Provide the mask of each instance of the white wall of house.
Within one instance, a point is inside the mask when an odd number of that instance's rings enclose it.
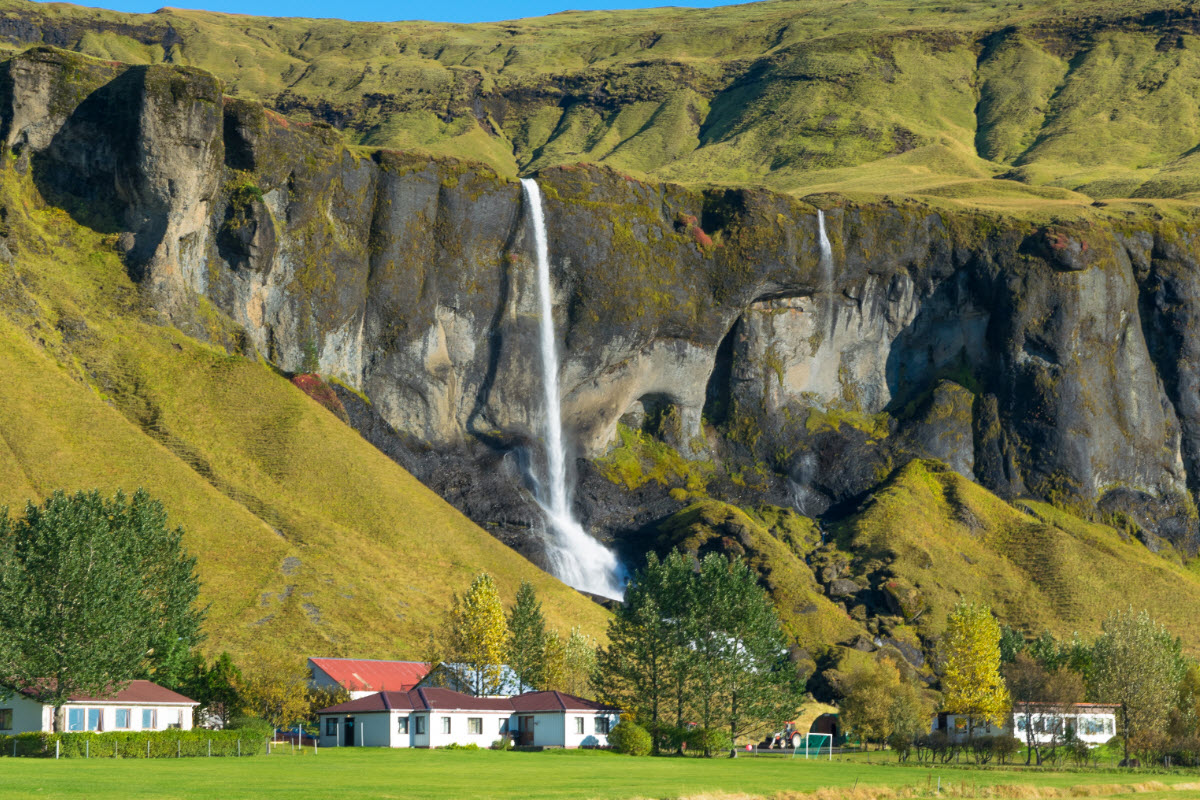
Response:
[[[353,715],[355,727],[355,746],[404,748],[413,747],[421,748],[440,747],[452,744],[475,744],[481,747],[488,747],[501,737],[501,723],[510,721],[510,711],[394,711],[360,712]],[[319,747],[346,746],[345,727],[346,715],[329,714],[319,717],[320,732]],[[450,734],[443,732],[444,718],[450,718]],[[472,719],[478,720],[479,733],[471,733]],[[400,732],[400,719],[407,720],[407,732]],[[331,734],[327,720],[336,720]]]
[[[1038,743],[1049,743],[1056,737],[1062,742],[1068,728],[1073,729],[1078,739],[1094,746],[1106,743],[1116,734],[1116,711],[1092,711],[1058,715],[1035,713],[1029,715]],[[1010,734],[1023,743],[1027,741],[1026,724],[1026,714],[1013,712],[1004,726],[997,727],[987,724],[976,724],[972,735],[977,737]],[[966,718],[951,714],[946,717],[947,733],[952,740],[963,740],[967,738]]]
[[[122,703],[69,703],[63,707],[64,731],[97,730],[101,732],[121,731],[166,730],[173,727],[189,731],[193,725],[192,706],[135,705]],[[15,695],[0,703],[0,710],[12,709],[11,730],[0,730],[0,735],[53,730],[53,708],[20,695]],[[126,725],[118,726],[118,710],[128,711]],[[73,718],[72,709],[77,712]],[[78,724],[72,726],[72,719]]]
[[[375,712],[360,712],[350,715],[321,715],[319,721],[320,733],[319,746],[331,748],[349,746],[346,730],[347,718],[353,722],[353,746],[380,747],[399,746],[393,743],[394,722],[397,712],[391,711],[377,711]],[[329,721],[334,722],[331,734]]]
[[[428,728],[429,742],[426,746],[435,748],[453,744],[475,744],[481,747],[488,747],[500,737],[501,722],[510,720],[511,711],[453,711],[436,709],[428,712],[429,722]],[[478,733],[472,732],[472,720],[476,720]],[[445,722],[449,720],[449,733],[445,732]]]
[[[575,748],[582,747],[603,747],[608,745],[608,737],[602,722],[598,728],[597,719],[608,720],[608,730],[617,723],[618,715],[611,713],[597,713],[589,711],[555,711],[513,716],[532,716],[534,720],[534,746]]]

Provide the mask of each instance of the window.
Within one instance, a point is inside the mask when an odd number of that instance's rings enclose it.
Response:
[[[115,714],[115,727],[118,729],[129,729],[131,726],[131,720],[132,714],[131,709],[116,709]]]
[[[397,732],[401,734],[408,734],[409,730],[409,718],[406,716],[398,717],[398,727]]]
[[[12,709],[0,709],[0,730],[12,730],[12,725],[13,713]]]
[[[595,733],[599,735],[607,735],[609,732],[610,719],[606,717],[598,717],[595,718]]]
[[[423,716],[419,716],[415,718],[415,733],[418,735],[425,735],[425,726],[426,718]]]
[[[451,734],[451,718],[447,716],[443,716],[441,719],[441,732],[444,734]]]
[[[68,718],[67,731],[84,731],[85,710],[80,708],[72,708],[68,710]]]
[[[87,730],[92,731],[103,731],[102,720],[102,709],[87,709]]]
[[[1115,718],[1106,718],[1104,722],[1105,734],[1112,735],[1114,733]]]
[[[338,736],[338,717],[326,717],[325,736]]]
[[[467,720],[467,731],[468,735],[482,735],[482,718],[478,717],[469,717]]]
[[[504,734],[508,734],[510,730],[510,722],[508,718],[502,718],[499,723],[499,733]]]
[[[584,734],[585,730],[585,722],[584,717],[575,717],[575,733],[580,735]]]
[[[1027,720],[1025,716],[1022,715],[1017,717],[1016,724],[1016,730],[1021,733],[1025,733],[1027,729]]]
[[[153,730],[157,729],[157,718],[155,709],[142,709],[142,730]]]

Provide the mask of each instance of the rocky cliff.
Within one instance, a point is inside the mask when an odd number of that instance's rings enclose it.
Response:
[[[1039,499],[1137,534],[1148,547],[1194,555],[1200,542],[1194,494],[1200,487],[1200,332],[1193,320],[1200,289],[1200,222],[1179,209],[1097,207],[1062,219],[958,210],[911,201],[862,203],[831,193],[800,199],[759,189],[697,189],[632,179],[604,167],[580,164],[542,170],[562,361],[563,416],[576,460],[578,512],[598,536],[615,540],[630,559],[660,544],[660,524],[698,499],[790,508],[833,525],[913,459],[935,459],[1003,498]],[[31,178],[45,200],[94,230],[114,235],[127,268],[158,320],[241,352],[259,352],[280,370],[335,378],[351,420],[363,435],[505,541],[538,560],[540,517],[527,489],[538,468],[542,414],[532,233],[519,184],[478,163],[350,146],[328,125],[293,122],[255,103],[223,96],[221,82],[198,70],[161,65],[132,66],[39,46],[2,64],[2,140],[12,169]],[[834,258],[821,262],[817,209],[822,209]]]

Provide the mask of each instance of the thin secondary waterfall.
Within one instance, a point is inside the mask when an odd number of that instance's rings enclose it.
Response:
[[[557,347],[554,327],[548,244],[540,188],[534,179],[521,179],[532,219],[535,242],[540,311],[540,333],[545,413],[545,437],[546,477],[539,483],[537,500],[546,516],[548,531],[547,552],[552,572],[568,585],[595,594],[620,599],[624,593],[623,578],[624,572],[615,554],[587,533],[571,513],[565,450],[562,430]]]
[[[826,230],[823,211],[818,209],[817,214],[819,243],[821,254],[820,261],[822,284],[822,289],[828,291],[831,287],[833,275],[833,258],[831,246]]]

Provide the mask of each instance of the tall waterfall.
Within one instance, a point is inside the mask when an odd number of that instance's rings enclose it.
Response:
[[[821,254],[820,261],[822,284],[822,289],[828,291],[831,287],[833,276],[833,258],[831,246],[826,230],[823,211],[818,209],[817,214],[819,243]]]
[[[562,430],[557,348],[554,326],[548,245],[540,188],[534,179],[521,179],[532,220],[535,240],[540,312],[540,334],[545,412],[545,435],[546,476],[538,485],[537,501],[545,513],[548,531],[547,552],[552,572],[562,581],[575,588],[620,600],[624,593],[624,571],[615,555],[587,533],[571,513],[565,449]]]

